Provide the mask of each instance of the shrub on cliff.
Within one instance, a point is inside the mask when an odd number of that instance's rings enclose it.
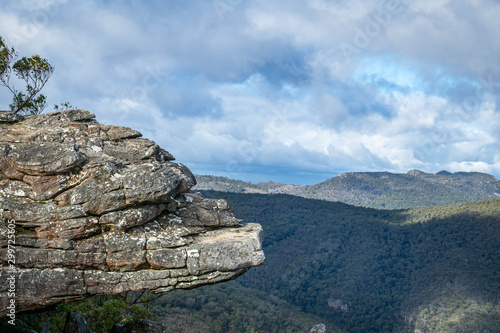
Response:
[[[8,47],[0,35],[0,85],[4,86],[10,90],[13,94],[13,101],[10,105],[12,113],[40,114],[45,107],[46,102],[46,98],[43,94],[38,95],[54,71],[54,67],[45,59],[38,55],[34,55],[28,58],[24,57],[17,61],[18,55],[13,47]],[[17,90],[11,80],[12,73],[15,73],[18,79],[26,82],[26,91],[24,92]]]

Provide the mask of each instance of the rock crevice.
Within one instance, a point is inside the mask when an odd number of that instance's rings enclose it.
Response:
[[[95,294],[111,294],[134,290],[150,289],[156,292],[164,292],[180,288],[189,288],[229,280],[242,274],[251,267],[264,264],[262,227],[257,224],[241,224],[224,200],[205,199],[200,194],[188,192],[197,182],[187,166],[174,162],[173,156],[152,141],[142,138],[140,133],[129,128],[103,125],[97,122],[93,113],[82,110],[67,111],[17,118],[3,114],[0,121],[0,316],[6,316],[10,288],[6,277],[15,275],[16,308],[18,312],[41,309],[62,302],[80,299]]]

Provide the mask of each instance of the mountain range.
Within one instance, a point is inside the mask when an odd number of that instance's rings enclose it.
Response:
[[[435,174],[427,173],[417,170],[412,170],[404,174],[400,174],[385,172],[355,172],[345,173],[313,185],[294,185],[271,182],[251,183],[218,176],[196,175],[197,184],[192,190],[210,190],[235,193],[288,194],[306,198],[340,202],[358,206],[382,209],[399,209],[448,205],[490,199],[500,198],[500,181],[491,175],[477,172],[463,172],[451,173],[447,171],[441,171]]]

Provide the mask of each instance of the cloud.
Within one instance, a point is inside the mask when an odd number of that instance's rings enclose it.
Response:
[[[487,171],[499,176],[500,119],[498,106],[500,101],[500,20],[500,4],[496,1],[426,1],[389,0],[381,3],[363,0],[262,1],[147,1],[31,1],[10,2],[0,14],[0,32],[24,55],[39,53],[54,64],[56,71],[43,92],[49,97],[49,105],[69,101],[75,106],[93,110],[102,122],[134,127],[156,141],[197,172],[225,175],[256,181],[277,180],[299,183],[312,183],[345,171],[387,171],[402,172],[417,168],[427,172],[471,170]],[[11,99],[0,93],[3,103],[6,107]]]

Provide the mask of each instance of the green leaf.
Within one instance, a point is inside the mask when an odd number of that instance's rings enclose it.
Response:
[[[36,54],[31,57],[24,57],[17,61],[17,54],[13,48],[8,48],[0,35],[0,85],[7,87],[13,94],[13,103],[9,106],[14,113],[37,114],[43,112],[46,104],[46,97],[42,95],[37,96],[43,88],[54,71],[54,67],[45,59]],[[10,77],[13,71],[19,79],[25,81],[26,85],[26,93],[17,91],[10,83]]]

